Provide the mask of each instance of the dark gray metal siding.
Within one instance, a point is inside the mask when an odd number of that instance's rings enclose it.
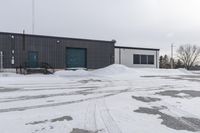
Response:
[[[57,68],[64,68],[66,67],[65,58],[65,51],[66,47],[79,48],[86,48],[87,50],[87,67],[88,69],[92,69],[101,68],[109,65],[114,63],[114,47],[115,41],[100,41],[96,40],[78,39],[69,38],[53,37],[46,36],[30,35],[25,35],[25,50],[23,50],[23,35],[21,34],[9,33],[0,33],[0,51],[3,51],[4,57],[4,67],[7,68],[12,68],[20,65],[27,61],[28,55],[28,51],[37,51],[39,54],[39,62],[44,62],[48,63],[54,67]],[[12,49],[15,50],[14,56],[15,58],[15,65],[13,66],[11,65],[12,53]],[[13,34],[14,38],[11,38]]]

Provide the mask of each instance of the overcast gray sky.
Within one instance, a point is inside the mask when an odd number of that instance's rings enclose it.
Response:
[[[169,53],[170,49],[170,44],[173,43],[178,47],[178,45],[188,43],[200,45],[200,0],[35,0],[36,11],[35,12],[35,34],[39,34],[61,36],[79,38],[83,38],[108,40],[117,39],[117,45],[124,46],[143,47],[160,48],[162,53]],[[21,32],[24,28],[27,33],[31,33],[32,17],[32,0],[0,0],[0,31],[9,32]]]

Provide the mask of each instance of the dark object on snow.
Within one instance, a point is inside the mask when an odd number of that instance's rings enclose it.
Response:
[[[31,74],[38,73],[49,74],[53,74],[55,71],[53,67],[47,63],[43,62],[38,65],[40,66],[36,68],[32,68],[28,65],[26,64],[29,64],[25,62],[24,64],[19,66],[20,67],[16,67],[16,73],[19,74]]]

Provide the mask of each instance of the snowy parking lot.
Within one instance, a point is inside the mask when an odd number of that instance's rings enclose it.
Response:
[[[200,132],[200,75],[192,73],[182,69],[175,70],[143,69],[133,69],[120,65],[113,65],[106,68],[92,71],[86,71],[82,70],[76,71],[59,71],[52,75],[18,75],[10,73],[0,73],[0,133],[189,133]]]

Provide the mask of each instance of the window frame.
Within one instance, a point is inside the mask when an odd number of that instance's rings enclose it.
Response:
[[[133,54],[133,64],[136,65],[155,65],[155,55],[149,55],[145,54],[147,55],[143,54]],[[144,63],[142,60],[142,56],[145,56],[146,57],[145,61],[146,60]],[[150,57],[153,57],[152,63],[149,62]],[[137,63],[136,62],[135,57],[138,56],[138,60],[139,59]]]
[[[141,64],[141,59],[140,54],[133,54],[133,64],[138,64],[136,65]],[[138,63],[135,62],[135,56],[136,56],[140,57],[138,59]]]
[[[150,65],[154,65],[155,63],[155,56],[153,55],[148,55],[147,59],[148,58],[147,62],[148,61],[147,63]],[[154,57],[152,59],[152,63],[149,62],[149,57]]]
[[[140,59],[142,60],[140,61],[142,65],[148,64],[148,56],[146,55],[139,55],[142,57]],[[144,57],[144,61],[143,59]]]

